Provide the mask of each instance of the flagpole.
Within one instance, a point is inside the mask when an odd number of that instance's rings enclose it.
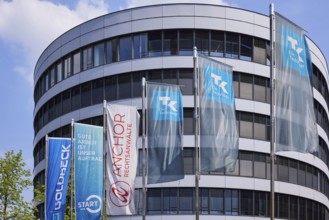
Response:
[[[106,110],[107,102],[105,99],[103,102],[103,216],[103,220],[106,219],[107,215],[106,198],[106,175],[107,171],[106,160],[107,156],[106,149],[107,131],[107,125]]]
[[[46,154],[45,158],[46,160],[45,175],[45,203],[44,201],[45,219],[47,220],[47,212],[46,214],[47,210],[47,184],[48,180],[47,176],[48,170],[48,150],[49,152],[48,146],[49,148],[48,143],[48,133],[45,138],[46,142],[45,146],[46,150]]]
[[[142,219],[145,220],[146,218],[146,148],[146,122],[145,105],[146,101],[145,103],[146,96],[145,98],[146,92],[146,81],[144,77],[142,79],[142,153],[143,157],[142,164],[142,205]]]
[[[199,220],[199,179],[200,181],[199,166],[200,164],[199,161],[199,120],[198,105],[199,107],[198,98],[198,88],[199,80],[198,82],[197,63],[197,47],[193,47],[193,56],[194,76],[194,117],[195,147],[195,196],[196,200],[195,202],[195,206],[196,220]]]
[[[270,4],[270,58],[271,56],[270,69],[271,99],[270,103],[271,103],[270,113],[271,117],[271,141],[270,145],[271,155],[271,171],[270,198],[271,198],[270,202],[271,206],[270,211],[271,220],[275,220],[275,165],[275,144],[274,142],[276,133],[275,130],[275,111],[274,107],[275,95],[275,84],[274,80],[275,56],[274,44],[275,38],[275,32],[274,28],[275,26],[275,22],[274,3]]]
[[[71,119],[71,140],[72,148],[71,167],[72,165],[71,174],[71,203],[70,216],[70,220],[72,220],[73,213],[74,197],[73,192],[74,194],[74,167],[75,169],[74,162],[74,143],[74,119]]]

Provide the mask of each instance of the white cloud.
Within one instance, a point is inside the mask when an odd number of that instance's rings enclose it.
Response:
[[[127,0],[127,8],[137,7],[142,6],[159,4],[163,4],[178,3],[200,3],[211,4],[220,5],[224,5],[228,6],[229,4],[224,0],[203,0],[205,1],[197,0],[142,0],[144,1],[138,0]]]
[[[79,0],[75,8],[71,9],[64,5],[58,4],[57,5],[49,1],[29,0],[11,0],[13,1],[0,0],[0,39],[7,43],[19,46],[20,50],[17,52],[17,55],[23,55],[24,62],[19,66],[14,67],[12,70],[23,76],[31,84],[34,67],[38,58],[42,52],[54,39],[73,27],[85,21],[104,14],[108,13],[108,8],[106,0]]]

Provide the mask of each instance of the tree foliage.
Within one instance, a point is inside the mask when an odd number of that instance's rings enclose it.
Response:
[[[32,182],[30,179],[31,174],[29,170],[24,169],[26,164],[23,160],[22,155],[22,151],[19,151],[16,155],[13,150],[5,153],[5,157],[0,159],[0,219],[4,220],[19,219],[34,220],[33,209],[32,203],[24,201],[24,197],[22,195],[23,190],[28,188],[28,187],[32,186]]]

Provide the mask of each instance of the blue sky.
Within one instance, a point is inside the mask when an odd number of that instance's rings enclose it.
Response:
[[[0,0],[0,118],[0,157],[3,157],[4,153],[12,149],[16,152],[23,149],[24,161],[28,164],[27,168],[33,171],[33,110],[34,106],[33,95],[33,72],[37,59],[45,48],[57,37],[71,28],[89,19],[111,12],[141,5],[180,2],[196,2],[216,4],[223,4],[255,11],[264,14],[269,14],[269,4],[274,2],[276,10],[306,30],[308,35],[321,49],[325,56],[329,59],[329,45],[327,41],[329,34],[329,16],[327,10],[329,6],[329,0],[318,0],[314,1],[306,0],[275,0],[271,1],[266,0],[172,0],[62,0]],[[32,198],[32,190],[26,192],[27,201]]]

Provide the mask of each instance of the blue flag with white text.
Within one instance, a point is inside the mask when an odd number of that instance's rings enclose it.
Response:
[[[76,218],[80,220],[93,220],[91,219],[99,220],[101,216],[103,205],[102,206],[103,196],[103,127],[83,124],[75,123],[74,126],[74,154],[75,192],[75,196]]]
[[[236,125],[235,108],[233,83],[232,68],[229,66],[214,60],[203,57],[198,57],[199,71],[199,76],[200,80],[199,84],[200,94],[200,163],[201,161],[200,170],[201,172],[224,171],[234,171],[238,155],[238,142],[239,138]]]
[[[276,121],[276,151],[295,151],[303,153],[309,153],[318,151],[318,137],[313,102],[313,91],[310,79],[312,73],[310,55],[308,45],[302,29],[277,13],[275,14],[276,20],[276,55],[275,90],[276,100],[275,98]]]
[[[146,85],[147,109],[147,128],[148,146],[147,150],[148,156],[148,184],[156,183],[160,183],[178,180],[184,178],[183,151],[183,111],[182,96],[180,87],[176,85],[158,84],[148,82]]]
[[[70,172],[71,162],[71,152],[72,147],[71,143],[71,139],[65,138],[48,138],[47,141],[48,150],[47,157],[46,190],[46,197],[45,210],[46,220],[63,220],[66,206],[66,197],[67,191]]]

